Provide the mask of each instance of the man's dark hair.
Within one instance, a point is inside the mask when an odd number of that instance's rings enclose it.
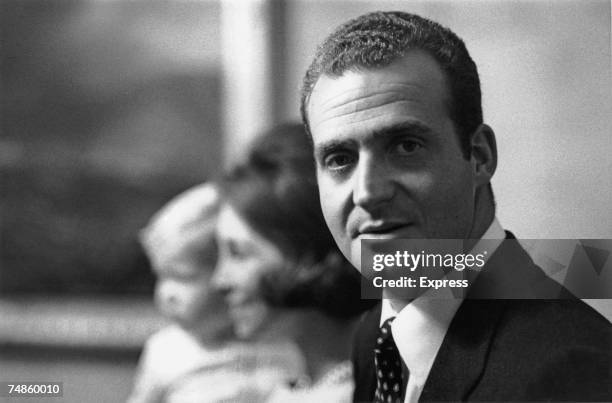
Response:
[[[469,149],[470,136],[483,121],[482,114],[480,84],[477,69],[467,50],[463,41],[453,32],[437,23],[417,15],[397,11],[368,13],[343,24],[324,40],[317,50],[315,57],[304,77],[301,95],[301,109],[302,119],[310,135],[310,129],[307,114],[307,106],[312,91],[321,74],[336,77],[341,76],[345,71],[385,67],[415,49],[423,50],[435,58],[446,75],[450,95],[449,104],[449,112],[459,136],[460,143],[465,158],[469,158]]]

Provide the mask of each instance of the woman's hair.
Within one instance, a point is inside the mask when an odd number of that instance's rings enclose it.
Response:
[[[373,305],[373,301],[362,301],[360,297],[360,278],[358,273],[340,254],[324,220],[320,206],[311,140],[301,124],[283,124],[261,134],[251,146],[245,161],[231,170],[220,183],[221,190],[225,199],[252,228],[280,249],[287,262],[287,266],[262,279],[262,289],[268,301],[273,305],[287,307],[313,307],[333,317],[346,318],[353,317]]]

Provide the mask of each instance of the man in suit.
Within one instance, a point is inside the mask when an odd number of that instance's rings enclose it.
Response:
[[[420,16],[399,12],[380,12],[363,15],[342,25],[323,42],[305,76],[301,104],[303,120],[313,140],[322,210],[337,244],[357,269],[361,269],[361,239],[464,239],[468,250],[477,250],[486,239],[488,254],[485,265],[468,290],[468,299],[443,299],[439,290],[431,290],[416,298],[396,297],[384,290],[381,304],[364,318],[356,337],[353,356],[356,386],[355,401],[400,402],[477,400],[484,401],[567,400],[612,401],[611,326],[607,320],[544,275],[497,219],[491,180],[498,162],[494,131],[483,122],[478,71],[462,40],[450,30]]]

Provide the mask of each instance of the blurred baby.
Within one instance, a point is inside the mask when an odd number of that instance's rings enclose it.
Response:
[[[155,300],[158,309],[172,323],[150,337],[146,343],[140,361],[134,388],[127,402],[131,403],[174,402],[254,402],[262,400],[276,384],[301,372],[300,358],[295,356],[290,349],[276,349],[236,342],[233,336],[231,324],[223,297],[210,284],[217,260],[215,233],[218,209],[220,204],[218,191],[213,184],[202,184],[177,196],[152,217],[148,225],[141,231],[140,240],[156,275]]]

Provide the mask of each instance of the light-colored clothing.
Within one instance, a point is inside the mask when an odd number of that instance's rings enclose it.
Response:
[[[286,384],[278,387],[272,394],[267,403],[348,403],[352,402],[352,396],[354,388],[352,369],[352,365],[350,361],[345,361],[334,366],[317,382],[313,384],[306,379],[302,378],[296,386],[292,387]]]
[[[158,331],[147,341],[141,358],[134,388],[127,403],[145,403],[162,402],[166,403],[215,402],[263,402],[278,384],[283,384],[300,377],[304,367],[303,358],[292,344],[277,343],[273,345],[263,344],[231,342],[216,348],[207,348],[180,327],[173,325]]]
[[[401,357],[410,373],[405,395],[404,403],[417,403],[439,349],[443,341],[451,321],[463,300],[453,296],[451,291],[446,287],[435,289],[430,289],[397,312],[390,299],[382,299],[380,326],[389,318],[396,317],[391,326],[393,336]],[[503,229],[495,218],[481,239],[489,240],[486,244],[485,262],[499,246],[505,237]],[[483,252],[482,241],[474,246],[470,253],[474,254]]]

